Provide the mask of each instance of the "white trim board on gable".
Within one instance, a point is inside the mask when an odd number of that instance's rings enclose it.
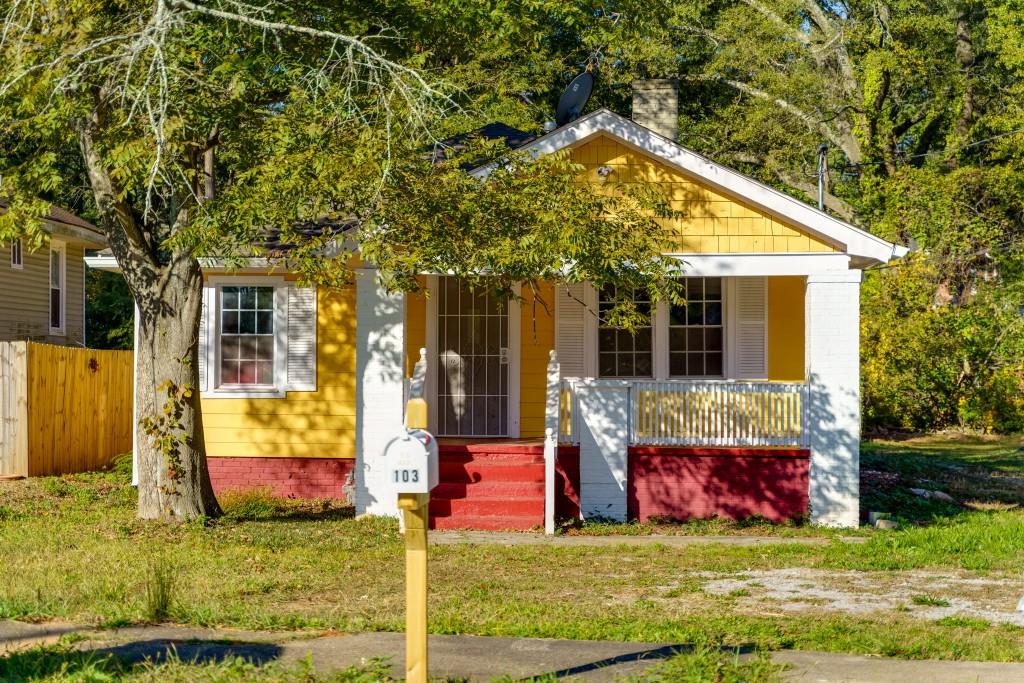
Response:
[[[601,108],[523,146],[520,150],[538,156],[577,146],[603,133],[636,150],[649,155],[729,196],[750,204],[770,214],[784,218],[817,237],[843,245],[845,253],[852,257],[854,268],[876,263],[885,263],[908,254],[908,248],[887,241],[833,217],[799,200],[696,153],[630,120]],[[484,177],[495,168],[495,163],[473,170],[473,176]]]

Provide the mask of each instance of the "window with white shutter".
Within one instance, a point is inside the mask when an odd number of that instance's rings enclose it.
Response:
[[[765,277],[740,277],[734,279],[733,296],[730,304],[732,328],[729,332],[733,350],[733,373],[736,379],[763,379],[767,377],[766,344],[767,285]]]
[[[251,277],[215,277],[210,278],[204,291],[204,312],[201,318],[199,338],[199,360],[200,390],[209,398],[255,397],[266,398],[283,398],[287,391],[315,391],[317,354],[316,341],[316,288],[294,287],[279,276]]]

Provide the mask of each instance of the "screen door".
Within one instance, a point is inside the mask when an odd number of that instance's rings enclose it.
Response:
[[[509,308],[507,301],[503,306],[494,297],[472,292],[457,278],[439,276],[437,291],[437,361],[438,434],[446,436],[508,436],[509,372],[508,358]]]

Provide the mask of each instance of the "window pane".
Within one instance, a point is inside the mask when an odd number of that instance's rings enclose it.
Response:
[[[222,359],[221,366],[221,384],[234,384],[238,383],[238,361],[232,360]]]
[[[237,309],[238,305],[238,288],[234,287],[225,287],[222,291],[223,309]]]
[[[718,302],[705,304],[705,325],[722,325],[722,304]]]
[[[257,383],[266,385],[273,384],[273,361],[257,361],[256,365],[257,373]]]
[[[60,279],[61,261],[61,253],[57,251],[50,251],[50,282],[51,288],[59,289],[61,285]]]
[[[611,352],[616,350],[615,340],[616,336],[616,330],[607,328],[599,329],[599,352]]]
[[[253,338],[256,340],[256,358],[260,360],[273,360],[274,346],[274,338],[267,336],[258,336]]]
[[[55,328],[61,328],[61,291],[58,289],[51,289],[50,296],[50,327]]]
[[[257,384],[256,361],[242,360],[244,361],[239,361],[239,369],[238,384]]]
[[[257,288],[257,308],[263,310],[273,310],[273,288]]]
[[[698,325],[703,324],[703,305],[698,302],[690,301],[687,307],[687,325]]]
[[[602,376],[614,376],[616,373],[616,354],[612,353],[601,353],[599,357],[600,358],[599,367],[599,374]]]
[[[695,351],[704,351],[704,328],[687,329],[687,350],[692,352]]]
[[[687,374],[693,376],[701,376],[705,374],[704,369],[704,361],[703,354],[699,353],[687,353]]]
[[[634,371],[635,375],[639,377],[650,377],[653,373],[651,353],[646,353],[644,354],[638,354],[635,356]]]
[[[257,314],[257,321],[256,330],[258,334],[267,335],[273,335],[273,311],[259,311]]]
[[[723,348],[723,337],[721,328],[705,328],[705,349],[709,351],[721,351]]]
[[[238,337],[222,337],[221,354],[223,359],[238,359],[240,347]]]
[[[686,375],[686,355],[683,353],[672,353],[670,356],[670,366],[669,370],[672,375]]]
[[[710,376],[719,376],[723,374],[722,353],[708,353],[706,356],[706,373]]]
[[[245,310],[254,310],[256,307],[256,292],[255,288],[249,287],[242,287],[239,292],[239,308]]]
[[[223,313],[222,326],[222,332],[225,334],[237,334],[239,330],[238,317],[238,313],[234,311],[226,311]]]
[[[713,300],[720,301],[722,298],[722,283],[720,278],[705,278],[704,284],[706,300]]]
[[[652,328],[641,328],[634,337],[634,346],[637,352],[650,352],[652,347]]]
[[[617,375],[626,377],[634,375],[634,366],[632,354],[620,353],[617,360]]]
[[[671,305],[669,312],[669,325],[682,325],[686,324],[686,307],[681,305]]]
[[[250,311],[244,310],[239,312],[238,316],[238,330],[240,334],[254,334],[256,331],[256,315],[255,311]]]
[[[256,360],[256,351],[257,339],[252,336],[238,336],[239,352],[238,357],[243,360]]]
[[[684,351],[686,348],[686,330],[678,327],[672,327],[669,332],[669,345],[671,351]]]

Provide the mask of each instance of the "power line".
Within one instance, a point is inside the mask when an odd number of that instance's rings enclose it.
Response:
[[[1024,128],[1020,128],[1015,130],[995,135],[957,147],[941,150],[936,150],[909,155],[901,155],[900,159],[904,161],[938,155],[947,155],[984,144],[991,141],[1018,134],[1024,133]],[[883,165],[887,162],[868,162],[850,163],[844,164],[842,168],[845,169],[867,166],[878,166]]]

